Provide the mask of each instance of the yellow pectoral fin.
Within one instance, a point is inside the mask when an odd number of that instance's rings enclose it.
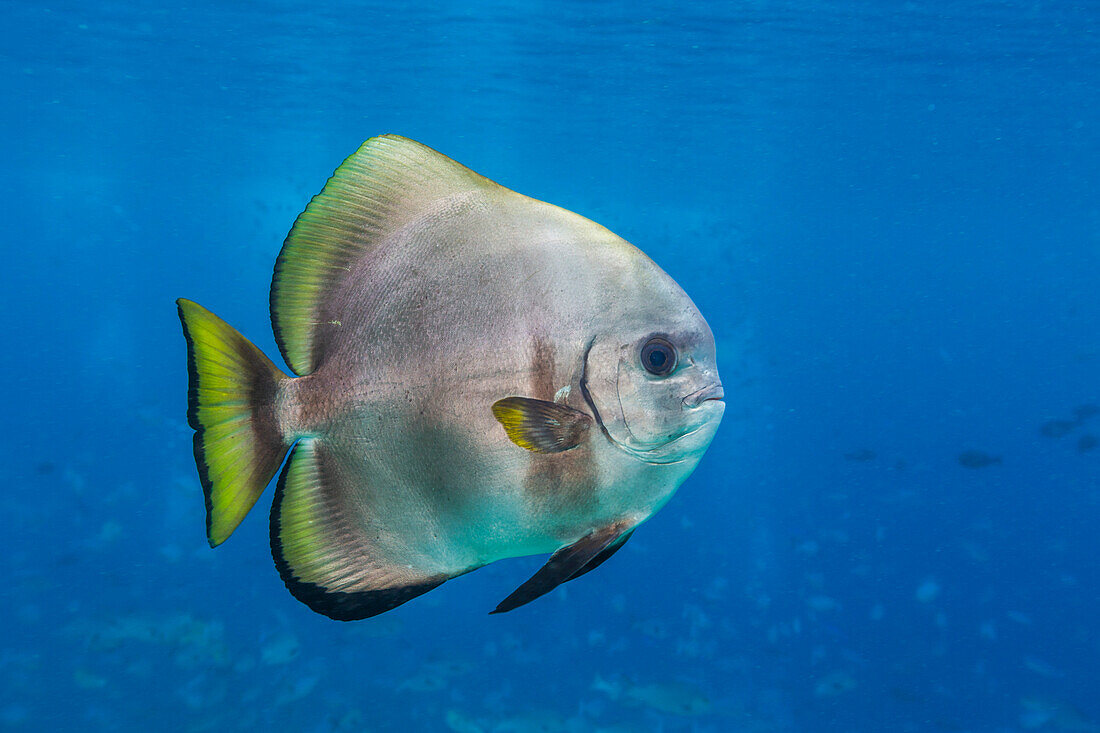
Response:
[[[580,445],[592,423],[592,418],[581,412],[553,402],[520,397],[508,397],[494,403],[491,411],[504,428],[509,439],[518,446],[535,453],[557,453],[569,450]]]

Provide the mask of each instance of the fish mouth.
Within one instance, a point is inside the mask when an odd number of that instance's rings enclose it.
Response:
[[[707,386],[690,394],[683,398],[682,405],[687,408],[695,408],[707,401],[720,401],[724,400],[724,392],[722,384],[719,382]]]

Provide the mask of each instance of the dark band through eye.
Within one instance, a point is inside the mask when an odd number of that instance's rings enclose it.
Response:
[[[669,374],[676,368],[677,356],[675,348],[666,339],[655,337],[647,341],[641,350],[640,359],[643,367],[648,372],[656,376],[664,376]]]

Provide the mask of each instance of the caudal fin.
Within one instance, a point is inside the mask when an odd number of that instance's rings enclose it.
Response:
[[[188,421],[194,431],[194,455],[206,497],[208,541],[212,547],[224,542],[241,522],[277,471],[289,447],[278,427],[273,406],[278,382],[288,378],[254,345],[218,317],[193,301],[178,299],[177,305],[187,344],[189,376]]]

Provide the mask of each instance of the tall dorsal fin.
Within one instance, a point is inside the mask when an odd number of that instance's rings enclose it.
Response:
[[[497,184],[424,145],[393,134],[371,138],[343,162],[294,223],[277,260],[270,293],[271,316],[278,345],[289,367],[298,375],[313,373],[324,351],[324,327],[327,321],[323,308],[324,295],[333,291],[361,257],[439,200],[466,192],[499,188]]]

